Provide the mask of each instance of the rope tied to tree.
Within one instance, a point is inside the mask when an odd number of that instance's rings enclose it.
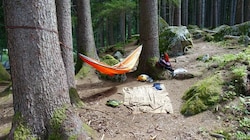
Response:
[[[37,27],[27,26],[6,26],[5,25],[6,29],[29,29],[38,30],[42,30],[54,33],[58,34],[58,32],[54,30],[41,27]]]
[[[49,32],[55,33],[58,34],[58,32],[54,30],[41,27],[37,27],[27,26],[5,26],[7,30],[8,29],[28,29],[39,30],[43,30]],[[70,51],[74,51],[73,50],[72,48],[67,46],[62,42],[61,41],[59,42],[60,46],[61,46],[70,50]]]

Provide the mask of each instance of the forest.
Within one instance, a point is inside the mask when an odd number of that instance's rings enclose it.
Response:
[[[186,26],[191,25],[196,25],[202,28],[213,28],[217,27],[221,25],[233,25],[241,23],[250,20],[250,2],[246,0],[230,0],[232,1],[224,0],[158,0],[158,14],[170,25],[182,25]],[[139,22],[138,15],[139,11],[138,0],[90,0],[91,8],[91,12],[93,27],[95,41],[97,47],[102,47],[115,44],[119,42],[123,43],[134,35],[139,34]],[[6,36],[4,22],[3,6],[1,5],[0,21],[2,26],[1,25],[0,36],[1,50],[6,47]],[[76,50],[76,39],[77,15],[76,0],[72,0],[72,19],[73,37],[75,42],[74,47]]]
[[[38,1],[1,0],[0,9],[0,79],[0,121],[0,139],[18,139],[22,140],[31,139],[53,140],[84,139],[196,139],[239,139],[246,140],[250,138],[250,51],[249,47],[250,17],[250,0],[71,0],[64,0]],[[168,64],[162,65],[160,59],[165,59]],[[139,98],[132,104],[132,98]],[[131,96],[133,91],[135,97]],[[149,101],[140,103],[145,100]]]

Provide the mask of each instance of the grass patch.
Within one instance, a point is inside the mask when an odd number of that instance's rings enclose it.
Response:
[[[220,73],[218,73],[216,74],[201,81],[200,81],[194,85],[187,91],[185,92],[183,97],[181,98],[186,102],[182,105],[181,109],[181,113],[186,116],[189,116],[194,115],[206,110],[210,107],[215,105],[216,104],[220,101],[220,95],[222,92],[222,86],[223,81]]]

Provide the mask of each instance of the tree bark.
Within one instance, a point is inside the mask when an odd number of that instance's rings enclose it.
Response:
[[[200,28],[201,27],[202,17],[202,0],[198,0],[197,11],[197,24]]]
[[[78,25],[77,47],[79,53],[82,53],[90,57],[97,59],[99,59],[98,55],[97,54],[95,43],[93,31],[91,15],[90,4],[90,0],[77,0],[77,19]],[[82,61],[78,56],[76,67],[76,72],[78,72],[82,66]]]
[[[140,12],[140,38],[141,42],[143,45],[142,53],[141,53],[139,61],[138,70],[141,73],[143,73],[151,75],[153,78],[156,74],[155,72],[152,68],[154,65],[151,63],[152,59],[156,59],[159,58],[159,47],[158,28],[158,23],[157,4],[157,0],[139,0]]]
[[[237,14],[236,19],[236,24],[242,23],[244,19],[244,0],[238,0],[237,3],[236,9],[237,7],[236,12],[236,16]]]
[[[181,6],[182,6],[182,17],[181,15],[182,21],[182,25],[183,25],[187,26],[188,24],[188,0],[183,0],[183,2]]]
[[[245,11],[244,14],[245,12],[244,17],[244,21],[249,21],[250,19],[250,1],[249,0],[245,0],[245,9],[244,7]]]
[[[65,68],[66,69],[68,86],[71,87],[76,88],[75,81],[74,76],[75,78],[74,67],[73,48],[72,30],[71,17],[71,0],[56,0],[57,15],[58,27],[59,39],[61,48],[62,56]]]
[[[167,7],[166,0],[161,0],[161,4],[162,2],[161,7],[161,16],[166,22],[167,20]]]
[[[121,40],[119,41],[123,41],[121,42],[125,43],[126,37],[126,16],[125,11],[122,11],[120,15],[120,30]]]
[[[201,21],[201,28],[204,28],[205,24],[205,19],[206,13],[205,6],[206,8],[205,4],[206,6],[206,0],[202,0],[202,4],[201,2],[202,6],[201,5],[202,10]]]
[[[174,16],[174,25],[176,26],[180,26],[181,24],[181,0],[178,0],[178,5],[175,5],[174,11],[175,9]]]
[[[231,0],[230,13],[230,24],[231,26],[235,24],[236,10],[236,4],[237,4],[236,0]]]
[[[82,123],[76,114],[66,112],[70,112],[70,100],[68,92],[68,87],[66,73],[61,53],[58,34],[55,2],[54,0],[48,1],[39,0],[35,1],[30,0],[26,1],[12,0],[13,1],[5,0],[4,2],[6,27],[8,35],[8,44],[10,59],[12,83],[13,83],[13,100],[14,112],[15,112],[11,130],[8,139],[15,139],[19,138],[18,133],[24,130],[28,136],[21,135],[25,139],[47,139],[55,135],[62,139],[67,139],[74,135],[79,138],[88,138],[82,127]],[[57,130],[52,123],[52,121],[56,115],[57,110],[65,110],[66,116],[61,119]],[[63,126],[66,122],[71,124],[68,129]]]

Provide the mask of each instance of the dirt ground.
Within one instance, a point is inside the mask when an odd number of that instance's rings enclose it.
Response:
[[[167,91],[173,107],[174,113],[170,114],[157,114],[149,113],[133,114],[130,109],[123,105],[115,108],[107,106],[106,103],[109,99],[114,99],[122,101],[124,100],[124,94],[122,91],[123,87],[134,87],[153,83],[137,81],[135,77],[128,74],[128,79],[122,83],[116,83],[99,80],[97,76],[94,73],[83,79],[77,80],[77,87],[80,97],[84,100],[86,105],[84,108],[78,109],[79,114],[83,121],[97,131],[97,139],[104,140],[148,140],[152,139],[159,140],[205,140],[216,139],[210,136],[209,133],[222,128],[225,127],[225,123],[210,111],[206,111],[197,115],[189,117],[184,117],[180,112],[180,108],[182,104],[182,96],[187,89],[195,83],[207,75],[208,64],[200,61],[196,61],[196,58],[202,55],[209,54],[210,56],[219,55],[227,53],[236,53],[240,51],[237,49],[230,49],[223,47],[219,47],[215,44],[196,40],[198,41],[194,41],[194,47],[190,50],[188,54],[170,59],[174,69],[181,68],[188,70],[188,72],[201,75],[193,78],[184,80],[170,79],[158,81],[154,81],[165,85]],[[0,137],[7,133],[11,125],[11,119],[13,114],[12,101],[11,95],[7,97],[0,96]],[[131,50],[134,48],[128,47],[127,50]],[[0,90],[5,89],[2,86]]]

